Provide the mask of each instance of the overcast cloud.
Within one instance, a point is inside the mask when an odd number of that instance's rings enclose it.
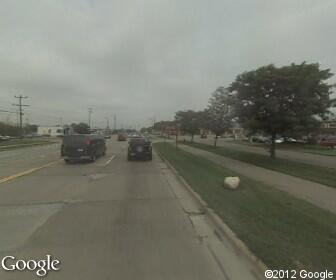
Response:
[[[14,94],[22,94],[30,97],[24,101],[30,105],[25,116],[32,123],[50,125],[59,123],[61,117],[64,123],[87,121],[89,107],[93,108],[93,125],[104,125],[104,118],[117,114],[119,126],[150,125],[150,118],[163,119],[172,119],[177,109],[204,109],[211,92],[219,86],[228,86],[238,73],[271,63],[282,65],[294,62],[320,62],[322,66],[336,72],[336,23],[335,18],[336,0],[213,0],[209,1],[199,0],[51,0],[0,0],[0,110],[13,110]],[[15,115],[0,113],[0,120],[15,120]]]

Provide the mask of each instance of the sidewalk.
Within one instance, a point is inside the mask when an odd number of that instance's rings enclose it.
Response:
[[[336,156],[330,156],[315,154],[308,153],[300,151],[289,150],[277,149],[277,157],[283,159],[314,165],[330,168],[336,168]],[[217,144],[218,147],[225,147],[236,150],[246,152],[259,154],[268,156],[269,154],[267,150],[263,147],[240,144],[234,141],[228,141],[219,137]],[[200,143],[213,145],[214,140],[210,138],[204,139],[198,138],[200,137],[195,137],[194,141]]]
[[[274,187],[278,189],[286,192],[296,197],[307,201],[321,208],[328,210],[336,215],[336,188],[328,187],[324,185],[302,179],[282,173],[266,169],[236,160],[232,159],[209,152],[188,146],[180,145],[180,149],[184,150],[193,154],[204,157],[233,171],[250,178]]]

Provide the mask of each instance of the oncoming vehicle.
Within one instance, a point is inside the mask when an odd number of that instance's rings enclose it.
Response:
[[[128,151],[128,161],[130,161],[133,159],[138,158],[152,160],[152,145],[150,141],[146,138],[142,137],[134,137],[129,140]]]
[[[71,161],[80,160],[85,160],[83,159],[89,160],[93,162],[95,161],[97,157],[106,155],[106,146],[105,142],[104,137],[100,135],[90,134],[73,134],[71,135],[64,135],[63,142],[61,148],[61,157],[63,157],[65,162],[68,163]]]

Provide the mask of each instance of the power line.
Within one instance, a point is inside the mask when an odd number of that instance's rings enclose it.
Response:
[[[19,112],[13,111],[4,110],[0,109],[0,112],[9,113],[16,114]]]
[[[18,96],[13,96],[19,100],[19,103],[17,104],[11,104],[14,106],[18,106],[19,108],[20,127],[20,133],[22,137],[23,135],[22,118],[24,114],[23,111],[23,107],[27,107],[30,105],[22,104],[22,99],[25,99],[29,97],[20,95]]]

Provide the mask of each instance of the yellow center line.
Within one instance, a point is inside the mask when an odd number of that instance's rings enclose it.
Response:
[[[10,176],[0,179],[0,184],[10,181],[15,179],[32,173],[45,168],[53,165],[60,161],[61,160],[58,160],[51,162],[44,165],[27,170]]]

